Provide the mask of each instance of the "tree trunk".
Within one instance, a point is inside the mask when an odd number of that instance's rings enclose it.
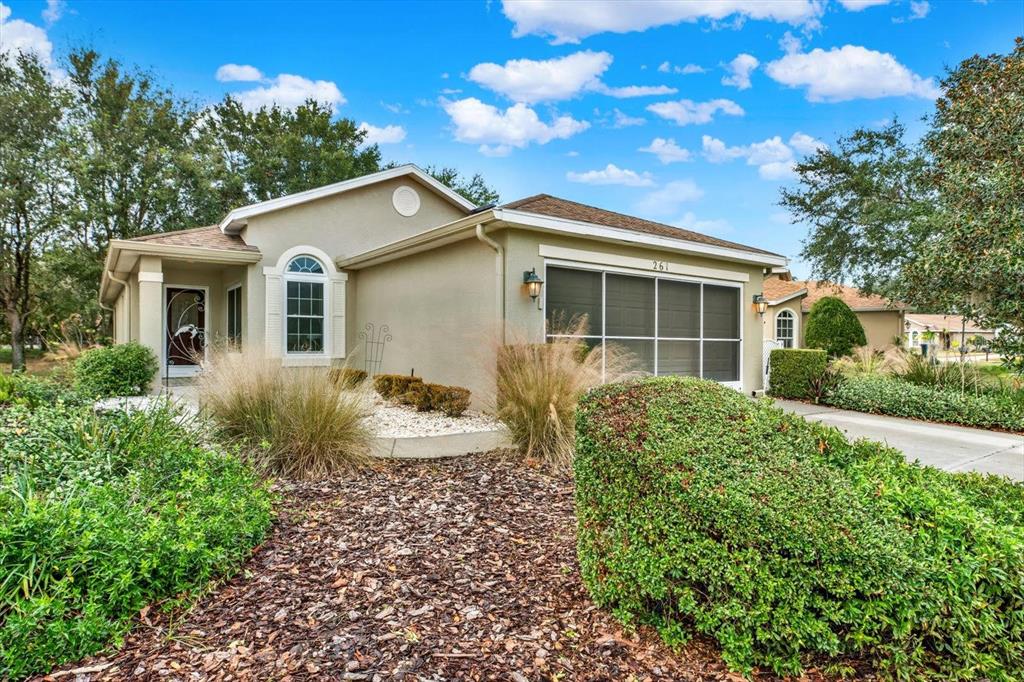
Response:
[[[22,318],[16,311],[8,310],[6,315],[10,331],[12,351],[12,356],[11,360],[12,372],[25,371],[24,327]]]

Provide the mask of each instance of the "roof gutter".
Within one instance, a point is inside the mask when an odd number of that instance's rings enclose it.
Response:
[[[496,308],[498,312],[502,344],[506,343],[506,325],[504,284],[505,278],[505,252],[503,246],[487,235],[483,224],[476,224],[475,233],[478,240],[491,247],[496,252],[495,264]]]

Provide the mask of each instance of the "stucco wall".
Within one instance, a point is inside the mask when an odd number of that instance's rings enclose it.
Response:
[[[248,268],[245,277],[243,296],[246,312],[243,322],[243,337],[257,348],[264,348],[266,324],[266,283],[263,267],[276,265],[282,254],[293,247],[303,245],[313,246],[329,255],[333,259],[355,255],[463,217],[463,211],[410,177],[403,177],[251,218],[241,234],[246,243],[260,248],[264,261]],[[413,187],[419,195],[421,203],[419,211],[412,217],[403,217],[393,208],[392,195],[395,189],[403,184]],[[353,309],[350,304],[345,325],[352,332]],[[350,278],[345,296],[351,301],[354,284]],[[357,340],[348,332],[345,345],[350,349]]]
[[[485,407],[493,393],[488,363],[493,357],[493,346],[497,338],[498,316],[496,308],[495,251],[475,239],[468,239],[425,252],[349,273],[348,289],[350,366],[363,369],[366,352],[358,334],[369,322],[377,328],[388,325],[392,338],[383,351],[381,372],[407,374],[412,370],[429,382],[459,385],[472,390],[476,407]]]
[[[894,347],[894,338],[903,334],[903,313],[899,311],[862,311],[855,313],[864,329],[868,347],[875,350],[886,350]],[[803,329],[809,314],[805,313],[802,317],[801,324],[801,345],[803,345]]]
[[[652,264],[656,261],[669,264],[730,271],[748,275],[749,281],[742,284],[740,299],[743,312],[742,321],[743,346],[742,353],[742,375],[743,391],[748,392],[762,389],[761,361],[762,347],[762,325],[759,317],[751,304],[753,294],[761,292],[763,280],[762,266],[717,259],[685,255],[615,243],[560,236],[527,230],[510,229],[497,232],[496,236],[506,247],[506,282],[505,295],[506,315],[510,329],[540,341],[544,338],[544,314],[526,294],[522,282],[523,272],[535,267],[540,274],[544,271],[545,258],[540,255],[541,245],[573,249],[641,259]],[[654,275],[660,274],[652,269],[643,272]]]

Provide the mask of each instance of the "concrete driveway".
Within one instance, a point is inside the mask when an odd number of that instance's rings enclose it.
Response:
[[[852,438],[867,438],[883,442],[904,452],[908,460],[918,460],[922,463],[949,471],[973,471],[1007,476],[1017,481],[1024,481],[1024,436],[986,430],[946,425],[850,411],[786,400],[775,400],[777,405],[791,412],[837,427]]]

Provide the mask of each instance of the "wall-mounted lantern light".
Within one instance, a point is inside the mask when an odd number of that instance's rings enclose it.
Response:
[[[523,276],[523,282],[531,299],[538,303],[538,309],[541,309],[539,298],[542,291],[543,280],[536,272],[535,268],[528,271],[524,271]]]
[[[756,310],[759,315],[763,317],[766,312],[768,306],[768,302],[762,293],[753,295],[753,303]]]

